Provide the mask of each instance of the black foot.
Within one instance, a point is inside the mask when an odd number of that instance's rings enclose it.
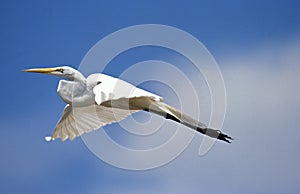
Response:
[[[196,130],[201,133],[213,138],[214,138],[224,141],[228,143],[231,143],[230,139],[231,140],[233,140],[233,138],[225,134],[224,134],[219,130],[217,130],[209,128],[202,128],[198,127]]]
[[[225,134],[224,134],[220,131],[219,135],[218,135],[217,139],[224,141],[228,143],[231,143],[230,139],[231,140],[233,140],[233,138]]]

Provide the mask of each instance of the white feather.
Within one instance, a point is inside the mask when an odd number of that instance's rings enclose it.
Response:
[[[69,105],[67,105],[64,110],[63,114],[57,125],[53,134],[50,140],[53,139],[60,138],[64,141],[69,138],[71,141],[76,137],[88,132],[98,129],[101,127],[111,123],[120,121],[120,120],[124,119],[129,115],[139,110],[126,110],[108,107],[103,106],[99,105],[94,105],[82,107],[73,107],[73,108]],[[46,140],[49,140],[48,136]]]
[[[92,75],[92,80],[93,78],[94,80],[96,76],[97,81],[99,84],[94,87],[93,91],[95,95],[95,102],[99,105],[103,102],[111,100],[116,100],[121,98],[125,98],[142,97],[150,97],[158,101],[162,101],[164,99],[163,98],[157,95],[142,89],[138,88],[131,84],[127,82],[104,74],[93,74],[86,79],[90,80],[89,79]]]

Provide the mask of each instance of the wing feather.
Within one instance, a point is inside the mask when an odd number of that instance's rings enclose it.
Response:
[[[117,78],[103,74],[91,74],[87,79],[89,83],[89,80],[93,80],[94,82],[95,78],[100,84],[96,85],[93,89],[93,91],[95,95],[95,102],[99,105],[105,101],[116,100],[123,98],[127,98],[128,99],[136,97],[148,97],[153,98],[153,99],[158,101],[162,101],[162,97],[142,89],[138,88],[135,86],[127,82]]]
[[[73,107],[68,104],[65,108],[63,112],[62,116],[57,125],[52,136],[52,139],[61,138],[62,142],[69,138],[71,141],[76,137],[80,136],[85,133],[98,129],[101,127],[111,123],[120,121],[124,119],[129,115],[139,110],[127,110],[109,107],[107,107],[100,105],[94,105],[83,107]]]

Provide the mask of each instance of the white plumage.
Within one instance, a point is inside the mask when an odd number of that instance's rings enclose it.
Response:
[[[64,141],[69,138],[71,140],[83,134],[100,128],[105,125],[120,121],[135,112],[142,110],[154,113],[182,124],[210,137],[225,141],[229,143],[232,138],[218,130],[208,128],[202,123],[195,120],[163,102],[163,98],[150,92],[140,89],[129,83],[114,77],[99,73],[93,74],[86,78],[78,71],[66,65],[61,67],[47,68],[39,68],[23,70],[27,72],[44,73],[61,77],[65,79],[60,80],[57,91],[63,101],[67,104],[58,123],[55,128],[54,132],[51,137],[44,138],[48,141],[60,138]]]

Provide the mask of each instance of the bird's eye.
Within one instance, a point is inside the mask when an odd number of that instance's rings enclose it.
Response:
[[[62,73],[64,73],[64,69],[63,68],[59,68],[59,69],[54,70]]]
[[[98,82],[96,84],[98,85],[103,82],[100,81],[96,81]]]

